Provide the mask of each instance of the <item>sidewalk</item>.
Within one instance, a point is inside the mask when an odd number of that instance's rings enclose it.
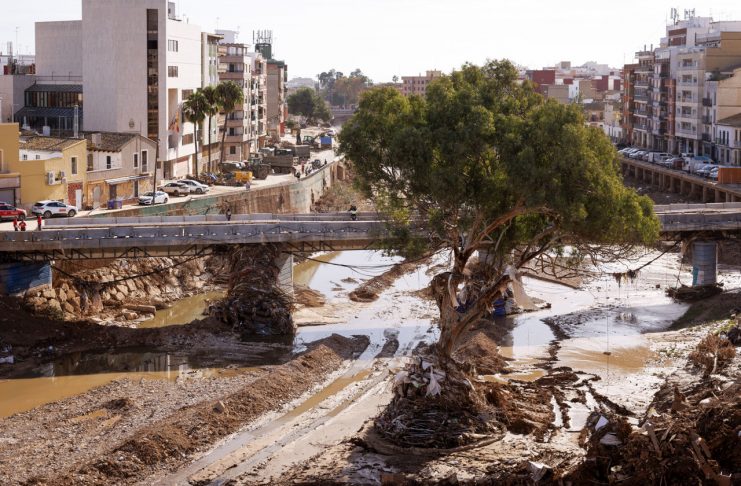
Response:
[[[192,194],[185,196],[178,197],[170,196],[167,205],[178,203],[189,200],[228,194],[241,193],[245,191],[244,186],[211,186],[211,190],[207,193],[202,195]],[[251,184],[251,190],[257,190],[268,187],[275,186],[289,182],[295,181],[295,177],[290,174],[284,174],[280,175],[270,174],[266,180],[254,180]],[[139,207],[142,207],[137,204],[126,204],[121,209],[111,210],[101,208],[90,210],[80,210],[76,216],[86,217],[104,214],[109,215],[115,215],[115,213]],[[312,154],[312,158],[334,160],[335,156],[333,150],[326,150]],[[32,231],[36,229],[36,217],[29,213],[27,220],[27,231]],[[12,221],[8,221],[0,223],[0,232],[5,231],[13,231]],[[161,186],[170,181],[158,181],[158,186]],[[156,206],[163,206],[161,203]]]

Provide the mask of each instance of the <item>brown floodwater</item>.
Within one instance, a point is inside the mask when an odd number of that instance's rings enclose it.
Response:
[[[226,294],[222,291],[212,291],[201,294],[194,295],[180,300],[175,303],[171,307],[157,311],[153,318],[149,320],[141,322],[138,327],[141,328],[151,328],[164,327],[174,325],[183,325],[205,317],[204,312],[209,303],[223,298]]]

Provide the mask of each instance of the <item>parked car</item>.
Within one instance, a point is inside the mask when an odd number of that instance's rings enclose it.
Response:
[[[674,169],[682,170],[684,165],[684,159],[681,157],[671,157],[662,161],[660,164],[666,167]]]
[[[716,166],[709,170],[708,177],[713,180],[718,180],[719,166]]]
[[[15,206],[5,203],[0,202],[0,220],[11,219],[17,218],[20,222],[21,221],[25,220],[27,215],[26,210],[17,208]]]
[[[138,203],[141,205],[164,204],[168,202],[169,200],[168,194],[162,191],[157,191],[155,192],[148,192],[142,195],[138,199]]]
[[[648,156],[648,161],[654,163],[660,164],[664,161],[672,157],[669,153],[661,152],[651,152]]]
[[[635,152],[630,155],[630,157],[634,159],[640,160],[644,157],[643,156],[647,154],[647,152],[642,150],[638,150],[640,151]]]
[[[70,217],[74,217],[77,213],[77,208],[74,206],[68,205],[62,202],[49,200],[41,201],[35,203],[32,208],[32,214],[36,215],[40,215],[45,219],[47,219],[55,216]]]
[[[695,174],[699,176],[706,177],[708,177],[710,172],[715,166],[709,164],[705,164],[696,169]]]
[[[184,179],[177,182],[179,182],[186,185],[190,188],[190,192],[198,194],[204,194],[210,190],[209,186],[200,182],[188,179]]]
[[[169,195],[182,196],[190,194],[191,190],[189,186],[178,181],[179,182],[170,182],[160,189]]]

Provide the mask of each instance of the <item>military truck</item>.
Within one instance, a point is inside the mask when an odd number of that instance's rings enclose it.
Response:
[[[277,174],[292,174],[294,171],[294,166],[298,164],[298,158],[290,155],[279,155],[265,156],[262,163],[270,165],[271,169]]]

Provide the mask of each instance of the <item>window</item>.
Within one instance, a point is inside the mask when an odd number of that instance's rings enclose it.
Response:
[[[179,42],[176,40],[171,40],[173,39],[169,40],[168,41],[168,51],[173,52],[178,52],[179,50]]]
[[[72,157],[71,160],[71,173],[72,175],[76,175],[78,172],[78,162],[77,157]]]
[[[111,156],[106,156],[106,169],[111,169],[112,167],[112,160]]]
[[[133,156],[133,166],[135,169],[139,167],[139,155],[138,153],[134,153]]]
[[[28,160],[28,156],[27,154],[23,154],[22,156],[22,160]]]
[[[183,90],[182,92],[182,96],[183,100],[185,100],[189,98],[193,93],[194,91],[191,89],[187,89],[189,90]]]
[[[194,139],[194,135],[192,134],[184,134],[182,138],[182,144],[183,146],[193,144]]]
[[[40,155],[36,155],[35,158],[36,160],[40,160],[41,159]]]
[[[148,169],[148,151],[144,150],[141,154],[142,166],[142,170],[146,172]]]
[[[173,78],[178,77],[178,66],[168,66],[168,77]]]
[[[230,155],[236,155],[236,146],[231,146],[229,147],[230,153],[229,151]]]
[[[94,169],[94,163],[93,154],[88,154],[87,159],[87,171],[93,171]]]

